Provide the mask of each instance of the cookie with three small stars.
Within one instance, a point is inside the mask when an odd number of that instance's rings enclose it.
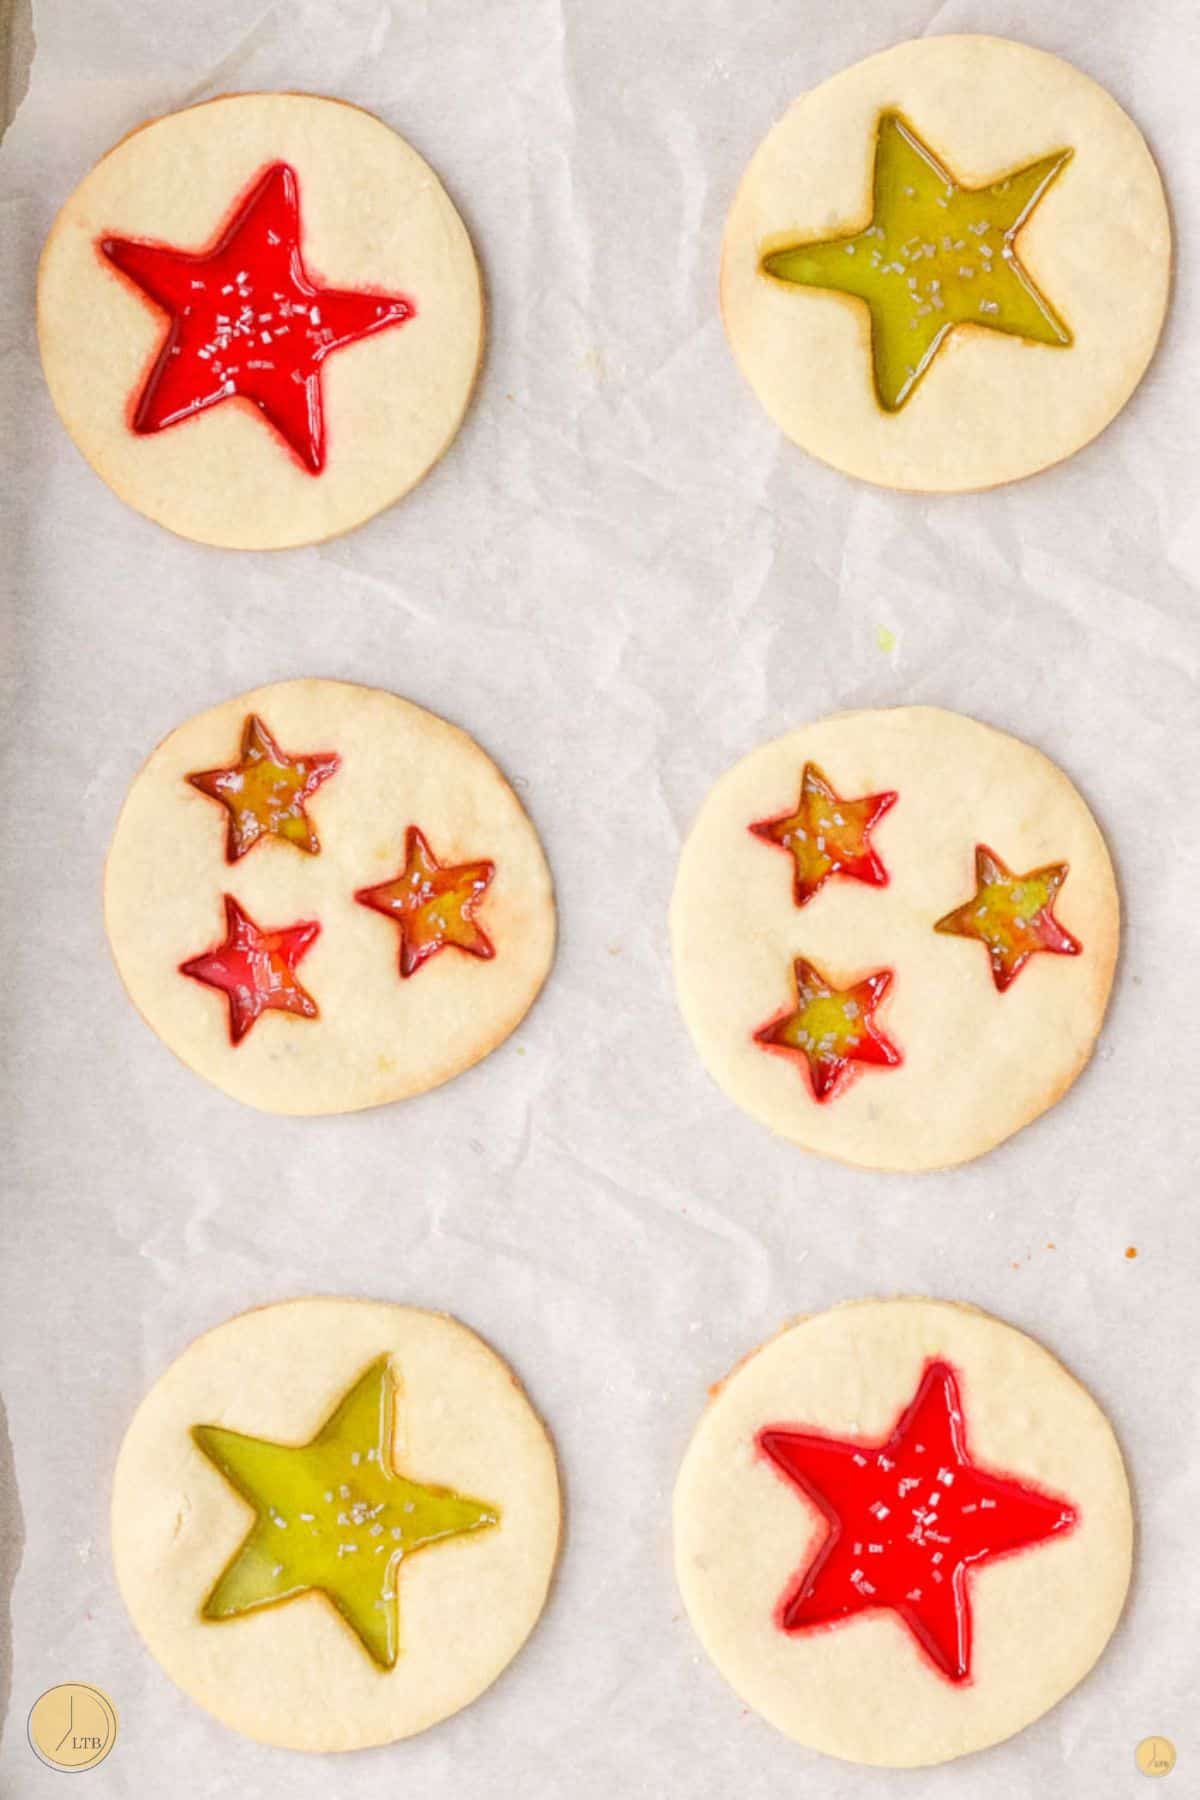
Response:
[[[224,702],[172,731],[135,777],[118,820],[105,872],[105,919],[113,955],[129,996],[152,1028],[185,1063],[231,1096],[270,1112],[305,1114],[354,1111],[441,1085],[488,1054],[518,1027],[546,979],[555,947],[555,908],[551,878],[534,826],[499,769],[467,733],[394,694],[349,683],[311,679],[277,683]]]
[[[46,379],[63,424],[94,469],[126,503],[184,537],[231,548],[268,549],[319,541],[353,529],[406,494],[444,453],[462,422],[482,357],[484,321],[481,279],[466,228],[430,166],[384,122],[347,103],[306,94],[243,94],[211,100],[139,127],[102,158],[63,205],[43,250],[38,285],[38,330]]]
[[[1120,908],[1114,872],[1100,828],[1071,780],[1039,750],[968,717],[934,708],[912,707],[842,714],[819,721],[751,751],[719,780],[705,800],[680,856],[670,919],[677,997],[694,1044],[710,1073],[733,1101],[772,1130],[810,1150],[864,1167],[916,1171],[952,1166],[987,1152],[1058,1101],[1085,1067],[1101,1029],[1118,953]]]
[[[791,1324],[718,1383],[681,1464],[674,1497],[675,1565],[687,1614],[709,1657],[745,1703],[790,1738],[851,1762],[902,1768],[939,1763],[1000,1742],[1042,1715],[1088,1675],[1117,1625],[1131,1578],[1133,1522],[1128,1478],[1113,1430],[1092,1396],[1047,1350],[1013,1327],[963,1304],[909,1298],[852,1302]]]
[[[958,491],[985,488],[1032,474],[1075,453],[1114,419],[1141,380],[1160,334],[1170,286],[1171,233],[1160,176],[1141,132],[1104,88],[1058,57],[1015,42],[984,36],[946,35],[905,42],[855,65],[803,95],[756,150],[725,226],[720,305],[733,354],[766,411],[791,441],[843,472],[897,490]]]
[[[469,1329],[441,1313],[348,1298],[308,1298],[258,1308],[218,1326],[193,1342],[156,1382],[135,1412],[117,1457],[112,1494],[112,1543],[117,1584],[138,1632],[169,1678],[226,1725],[267,1743],[308,1751],[352,1750],[414,1735],[467,1705],[489,1686],[518,1652],[543,1609],[559,1546],[561,1508],[556,1458],[547,1432],[509,1367]]]

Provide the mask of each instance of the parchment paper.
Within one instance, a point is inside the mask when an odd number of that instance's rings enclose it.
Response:
[[[3,896],[7,1087],[2,1295],[3,1386],[15,1471],[7,1524],[15,1662],[0,1781],[18,1799],[62,1793],[23,1737],[33,1699],[64,1678],[99,1683],[122,1715],[117,1749],[85,1782],[90,1796],[379,1797],[739,1800],[1139,1795],[1134,1744],[1166,1733],[1180,1753],[1165,1793],[1199,1793],[1195,1182],[1200,1011],[1197,418],[1198,18],[1188,0],[1001,0],[968,4],[586,0],[189,0],[39,1],[32,82],[0,154],[3,571],[7,598]],[[712,1381],[792,1314],[893,1290],[968,1299],[1037,1334],[1083,1378],[1116,1424],[1136,1483],[1140,1538],[1131,1605],[1097,1672],[1061,1706],[1007,1746],[932,1772],[882,1774],[818,1759],[747,1713],[702,1656],[681,1611],[670,1567],[669,1498],[676,1464]],[[713,1088],[688,1043],[673,1000],[664,920],[680,838],[714,777],[758,740],[837,708],[914,701],[954,706],[1031,739],[1070,771],[1109,834],[1127,907],[1123,957],[1099,1057],[1061,1106],[986,1160],[942,1178],[861,1175],[778,1144]],[[714,303],[720,226],[741,171],[762,134],[801,89],[901,37],[963,29],[1003,32],[1068,56],[1107,85],[1139,120],[1164,168],[1179,237],[1178,285],[1162,351],[1133,403],[1098,443],[1061,469],[994,494],[923,501],[857,487],[784,444],[734,370]],[[565,1554],[546,1618],[523,1654],[482,1701],[421,1740],[328,1763],[243,1742],[182,1698],[140,1646],[114,1591],[107,1545],[108,1482],[121,1432],[145,1389],[194,1334],[253,1303],[318,1290],[406,1299],[456,1312],[511,1358],[557,1437],[570,1505]],[[492,340],[477,402],[450,456],[403,505],[329,547],[260,557],[208,551],[174,539],[120,505],[58,427],[37,366],[33,314],[36,255],[56,209],[93,160],[137,121],[228,89],[312,88],[372,107],[433,161],[465,215],[487,271]],[[469,727],[520,785],[558,878],[562,953],[544,997],[512,1042],[472,1073],[419,1101],[351,1118],[297,1122],[242,1110],[176,1064],[126,1002],[106,951],[98,899],[102,857],[127,783],[154,742],[186,716],[256,682],[305,672],[378,681]]]

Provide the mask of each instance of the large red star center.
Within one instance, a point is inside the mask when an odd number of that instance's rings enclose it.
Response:
[[[869,840],[870,831],[899,797],[891,790],[852,800],[841,799],[820,769],[811,762],[804,764],[799,798],[795,810],[754,823],[748,828],[755,835],[791,853],[794,867],[793,892],[797,907],[807,904],[831,876],[843,876],[878,887],[888,884],[888,872]]]
[[[409,297],[322,287],[307,272],[302,258],[299,191],[295,170],[280,161],[267,169],[237,206],[210,249],[195,253],[166,245],[110,236],[99,240],[103,255],[170,318],[169,328],[132,409],[131,426],[139,434],[154,433],[188,419],[224,401],[238,397],[256,407],[309,471],[318,475],[326,463],[321,366],[330,353],[413,317],[417,308]]]
[[[807,1067],[815,1100],[822,1103],[831,1098],[852,1074],[852,1064],[893,1067],[903,1062],[899,1048],[885,1035],[872,1016],[893,981],[891,970],[879,970],[843,989],[836,988],[807,959],[797,957],[793,964],[797,1004],[775,1016],[754,1033],[754,1040],[764,1048],[797,1058]]]
[[[225,895],[226,937],[222,944],[180,965],[180,973],[224,993],[228,1001],[230,1038],[235,1047],[266,1010],[278,1010],[309,1019],[319,1016],[316,1003],[299,982],[294,969],[320,934],[320,924],[312,920],[274,929],[261,929],[231,895]]]
[[[391,918],[400,929],[400,974],[404,979],[413,975],[427,959],[450,946],[483,960],[494,957],[494,946],[473,916],[494,876],[494,863],[484,860],[458,865],[441,865],[421,831],[413,825],[406,832],[405,866],[393,880],[355,892],[356,901]]]
[[[915,1394],[882,1444],[845,1440],[779,1426],[763,1429],[756,1440],[765,1457],[820,1511],[828,1528],[821,1545],[778,1603],[777,1624],[789,1634],[838,1625],[864,1612],[885,1607],[897,1613],[934,1666],[953,1683],[965,1682],[971,1674],[972,1619],[969,1574],[974,1565],[1016,1553],[1072,1529],[1079,1515],[1069,1502],[978,1466],[968,1456],[965,1421],[954,1370],[943,1361],[929,1362]]]

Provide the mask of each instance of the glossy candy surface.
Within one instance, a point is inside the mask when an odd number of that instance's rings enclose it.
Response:
[[[391,918],[400,929],[400,975],[410,978],[428,959],[449,946],[488,961],[496,954],[493,944],[473,916],[494,876],[494,863],[484,860],[458,865],[441,865],[419,828],[410,825],[406,834],[405,866],[394,879],[356,892],[356,901]]]
[[[192,1436],[201,1450],[256,1512],[255,1522],[202,1605],[205,1619],[223,1620],[315,1590],[325,1594],[377,1665],[391,1669],[401,1651],[397,1583],[403,1559],[432,1544],[499,1524],[499,1511],[483,1502],[408,1479],[393,1468],[395,1381],[385,1355],[367,1367],[311,1442],[292,1447],[210,1425],[195,1425]]]
[[[228,767],[188,774],[188,783],[223,806],[228,814],[226,860],[233,864],[267,836],[274,836],[310,854],[317,854],[321,846],[305,810],[305,802],[339,768],[339,756],[328,751],[294,755],[281,749],[261,718],[252,713],[245,719],[238,762]]]
[[[987,950],[997,991],[1004,993],[1034,953],[1078,956],[1084,946],[1060,925],[1053,912],[1054,901],[1069,872],[1067,863],[1047,865],[1023,875],[1014,874],[990,848],[980,844],[975,851],[977,890],[973,898],[937,921],[935,931],[979,940]]]
[[[760,266],[767,276],[794,286],[832,290],[858,298],[869,306],[875,391],[881,409],[892,413],[905,405],[949,333],[957,326],[972,325],[1060,348],[1071,345],[1072,334],[1020,261],[1015,240],[1022,226],[1071,159],[1069,148],[1053,152],[976,189],[962,186],[899,113],[884,112],[879,121],[875,151],[872,218],[864,228],[828,239],[764,245]]]
[[[929,1660],[950,1682],[963,1682],[971,1676],[972,1628],[969,1571],[973,1565],[1027,1549],[1072,1528],[1078,1516],[1070,1503],[975,1465],[968,1454],[965,1418],[955,1373],[944,1361],[930,1361],[914,1396],[882,1444],[836,1439],[783,1426],[768,1426],[757,1435],[759,1449],[820,1511],[829,1527],[820,1548],[781,1601],[776,1622],[788,1633],[836,1625],[874,1608],[889,1608],[898,1613]]]
[[[767,1049],[797,1057],[808,1069],[814,1099],[823,1103],[835,1095],[855,1064],[894,1067],[903,1060],[899,1048],[886,1037],[872,1016],[891,984],[891,970],[877,971],[844,989],[837,989],[805,958],[795,958],[793,966],[797,1005],[755,1031],[755,1041]]]
[[[887,885],[887,870],[868,839],[871,829],[896,802],[896,792],[885,792],[853,800],[839,798],[824,773],[812,762],[804,764],[798,803],[793,811],[751,824],[749,829],[755,835],[790,852],[794,866],[793,892],[796,906],[806,905],[832,876],[843,876],[875,886]]]
[[[169,319],[169,328],[131,411],[131,429],[141,435],[174,426],[236,396],[253,405],[311,474],[320,474],[327,457],[320,367],[330,353],[414,317],[416,308],[410,297],[323,287],[307,273],[302,256],[299,183],[294,170],[283,162],[270,165],[236,207],[211,248],[199,252],[111,235],[100,240],[100,252]]]
[[[261,929],[230,894],[224,896],[226,938],[220,945],[180,965],[180,973],[223,993],[228,1001],[230,1040],[235,1048],[265,1011],[276,1010],[314,1020],[318,1015],[318,1006],[301,984],[294,970],[320,934],[320,923],[311,920],[269,930]]]

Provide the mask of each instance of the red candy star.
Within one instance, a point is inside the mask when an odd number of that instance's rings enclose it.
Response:
[[[235,210],[209,251],[189,252],[165,245],[112,237],[99,241],[103,255],[170,317],[170,326],[132,412],[132,428],[139,434],[155,433],[233,397],[254,404],[312,474],[323,470],[325,451],[320,368],[329,353],[415,316],[415,305],[406,297],[320,287],[307,275],[302,258],[298,182],[294,171],[283,162],[268,168]]]
[[[449,945],[482,959],[491,959],[495,953],[492,943],[474,919],[474,913],[494,875],[494,864],[487,860],[455,866],[441,866],[418,827],[409,826],[406,837],[406,864],[394,880],[355,892],[355,900],[395,920],[401,932],[400,973],[404,979],[414,974],[424,961]]]
[[[321,931],[316,921],[265,931],[255,924],[231,895],[224,895],[227,931],[225,943],[180,965],[181,973],[226,994],[229,1006],[231,1042],[236,1046],[265,1011],[278,1010],[308,1018],[318,1017],[318,1006],[295,977],[295,969]]]
[[[945,1362],[929,1362],[915,1396],[881,1445],[770,1426],[758,1433],[758,1447],[824,1516],[829,1530],[815,1556],[780,1601],[776,1622],[788,1634],[835,1625],[866,1611],[885,1607],[898,1613],[934,1666],[953,1683],[969,1680],[971,1667],[971,1612],[968,1576],[973,1565],[1011,1554],[1070,1530],[1078,1520],[1075,1508],[1067,1502],[976,1466],[967,1452],[965,1423],[954,1372]]]
[[[1068,864],[1047,865],[1023,875],[1015,875],[988,846],[978,845],[975,855],[977,891],[973,898],[936,922],[934,929],[940,933],[978,939],[988,950],[995,987],[1003,994],[1032,955],[1040,951],[1061,955],[1078,955],[1083,945],[1062,927],[1053,914],[1054,901],[1068,873]]]
[[[318,854],[320,843],[305,810],[305,802],[339,767],[340,758],[332,752],[314,752],[301,756],[282,751],[260,717],[251,713],[244,722],[239,762],[229,767],[188,774],[188,783],[225,807],[228,813],[226,861],[233,864],[264,838],[272,835],[310,854]]]
[[[810,901],[831,876],[842,875],[877,887],[888,883],[888,872],[869,842],[869,832],[899,797],[895,792],[885,792],[854,800],[840,799],[820,769],[813,763],[804,764],[799,799],[795,811],[749,825],[751,833],[790,852],[794,863],[794,898],[798,908]]]
[[[783,1012],[754,1033],[755,1041],[767,1048],[801,1058],[808,1066],[814,1098],[820,1103],[830,1098],[853,1064],[896,1066],[903,1060],[900,1051],[875,1024],[872,1015],[890,986],[893,972],[881,969],[844,990],[834,989],[810,962],[797,957],[793,964],[797,998],[796,1009]]]

